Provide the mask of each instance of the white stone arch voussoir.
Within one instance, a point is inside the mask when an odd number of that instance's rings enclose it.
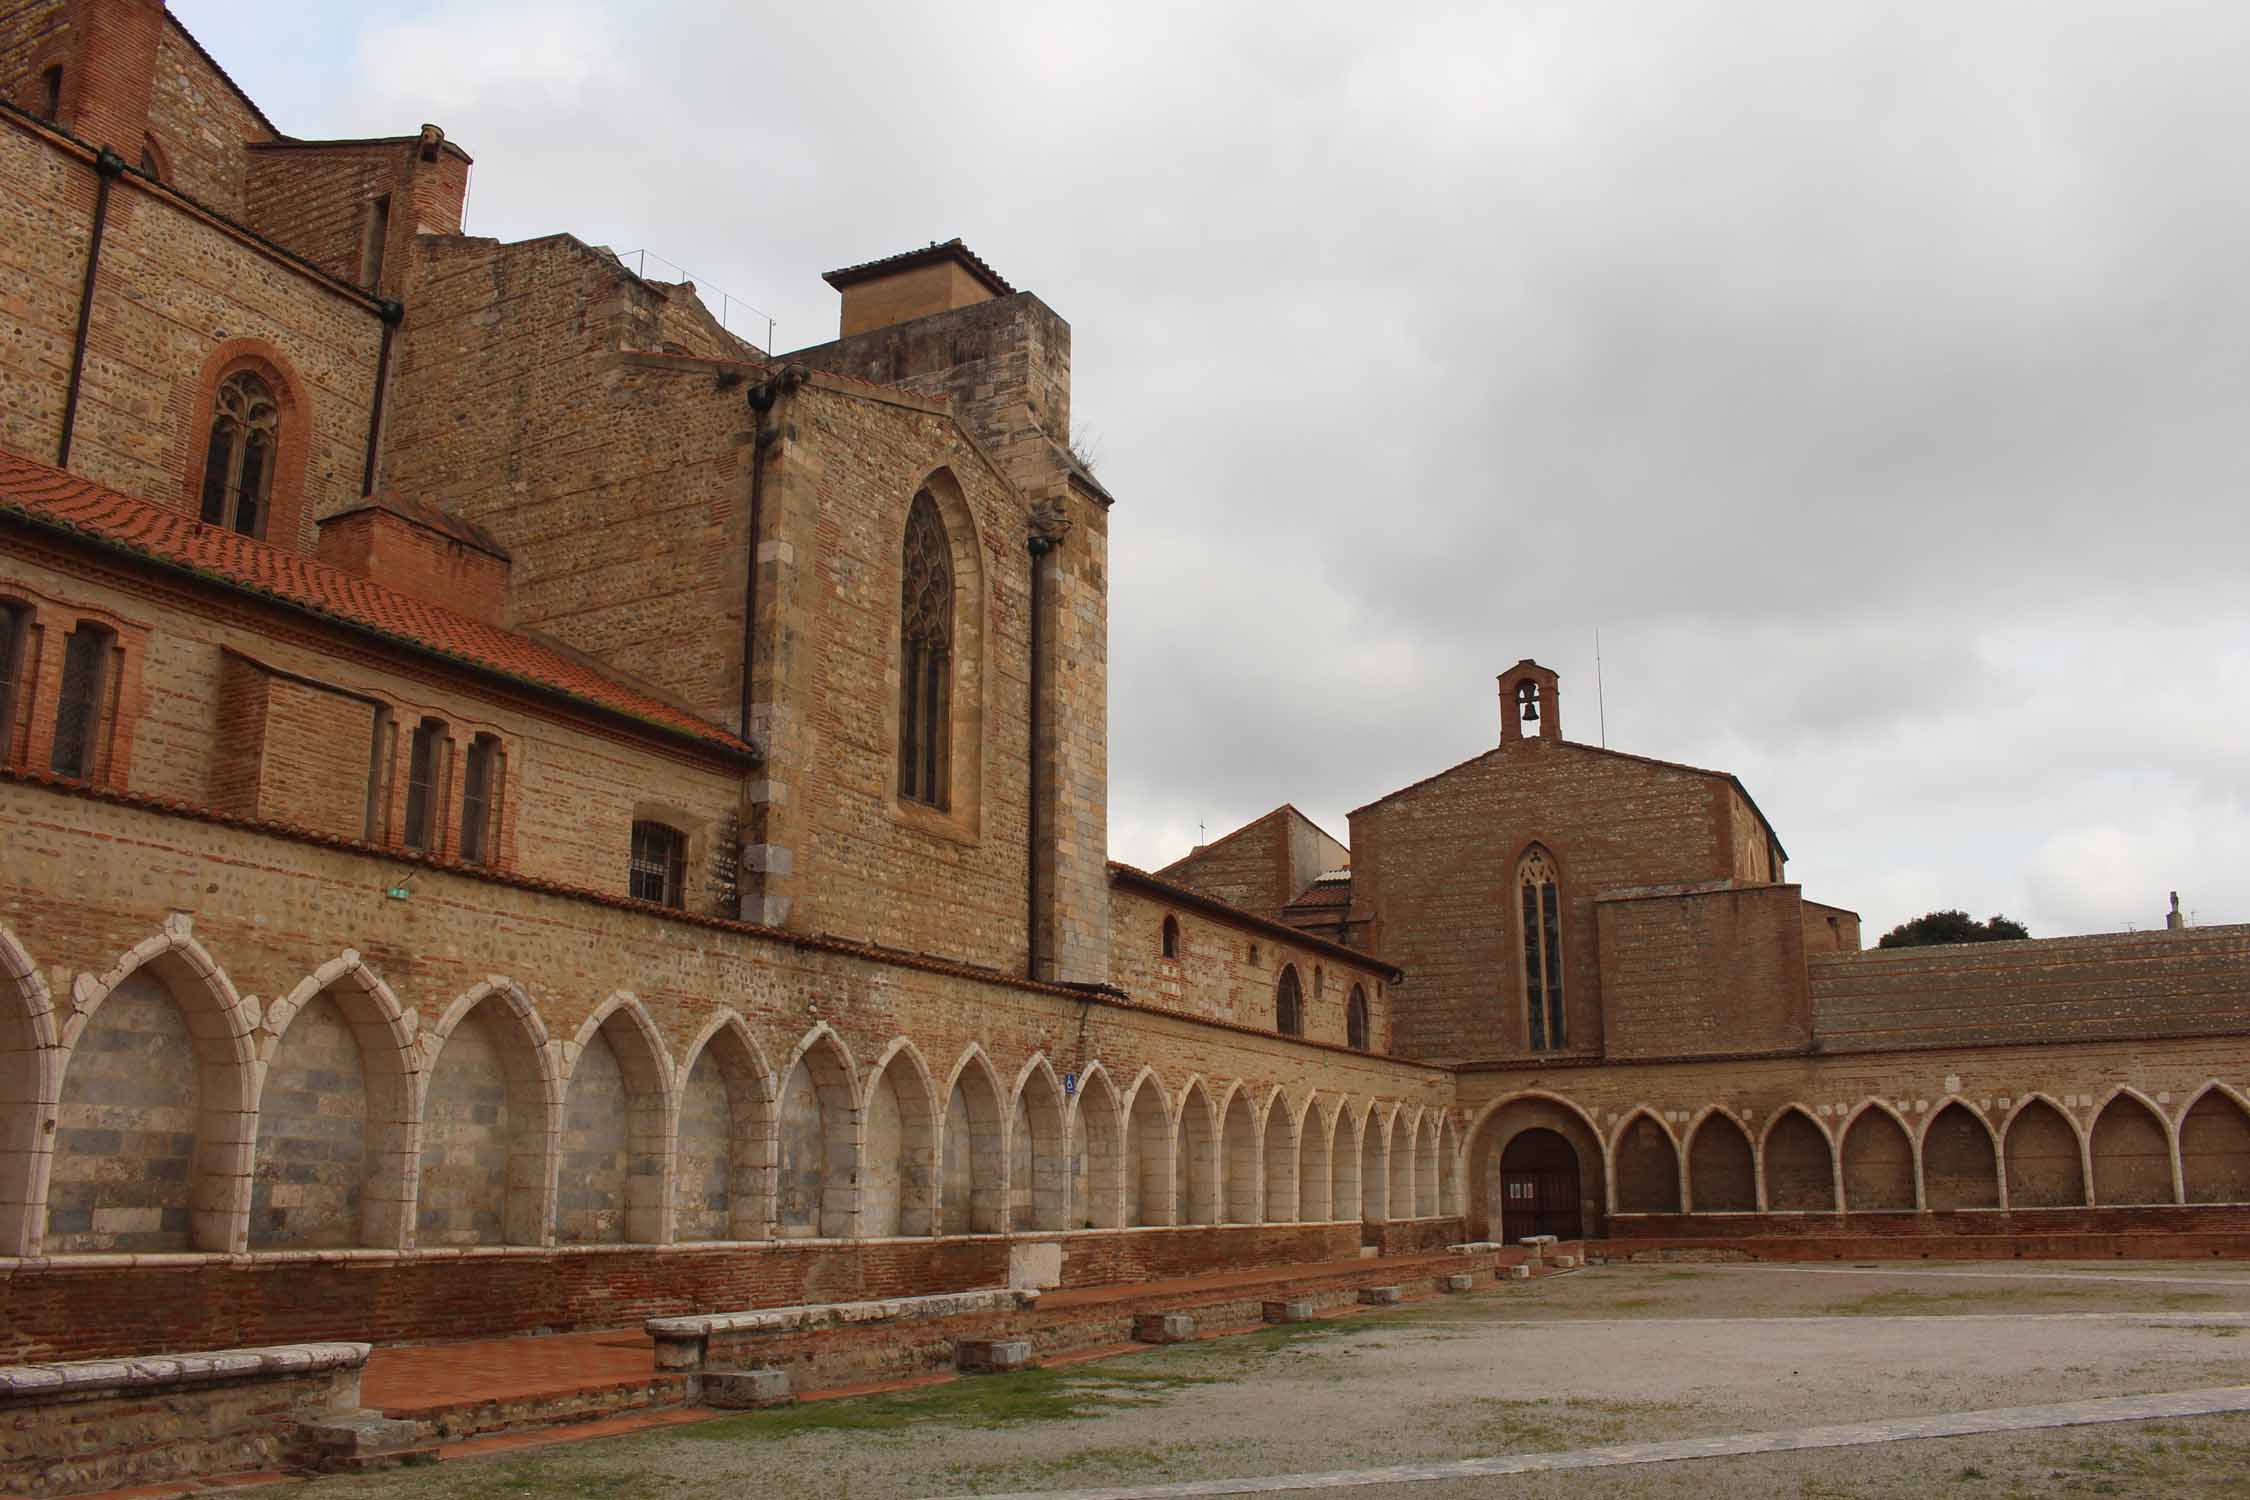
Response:
[[[242,994],[192,933],[192,918],[177,912],[100,976],[82,972],[73,981],[68,1014],[56,1030],[61,1058],[55,1083],[58,1105],[75,1048],[95,1014],[117,987],[144,968],[155,975],[180,1013],[196,1059],[200,1101],[190,1199],[191,1244],[198,1251],[239,1253],[246,1250],[256,1129],[257,1058],[254,1037],[259,1021],[259,1002]]]
[[[268,1074],[291,1027],[317,998],[330,994],[354,1035],[363,1064],[366,1151],[371,1158],[361,1200],[360,1244],[381,1249],[411,1249],[419,1178],[422,1050],[416,1046],[419,1015],[401,1005],[392,989],[356,950],[346,949],[302,978],[286,995],[268,1005],[253,1039],[256,1053],[255,1082],[261,1116]]]
[[[62,1056],[52,995],[32,956],[5,925],[0,925],[0,1256],[36,1256],[41,1252],[61,1073]]]

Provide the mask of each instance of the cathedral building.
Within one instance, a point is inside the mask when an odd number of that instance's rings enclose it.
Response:
[[[1551,1233],[1648,1247],[1885,1239],[2080,1253],[2122,1234],[2250,1246],[2250,927],[2215,927],[1905,951],[1863,951],[1857,917],[1789,883],[1782,837],[1735,778],[1565,740],[1559,680],[1530,660],[1500,675],[1493,749],[1359,807],[1340,841],[1288,806],[1153,873],[1107,858],[1107,535],[1133,513],[1070,453],[1070,325],[957,239],[838,269],[839,337],[785,354],[737,338],[697,298],[565,233],[510,244],[461,232],[471,156],[435,124],[356,141],[285,135],[157,0],[33,0],[0,17],[0,1224],[0,1362],[621,1326],[660,1316],[1021,1284],[1087,1286]]]

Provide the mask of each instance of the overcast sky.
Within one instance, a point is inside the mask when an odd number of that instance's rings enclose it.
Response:
[[[777,318],[781,350],[833,337],[838,309],[820,271],[956,235],[1073,324],[1076,423],[1112,491],[1111,850],[1154,867],[1286,800],[1345,838],[1348,810],[1496,742],[1495,673],[1525,655],[1561,670],[1569,737],[1599,741],[1594,642],[1599,629],[1610,746],[1737,772],[1777,827],[1809,896],[1861,910],[1869,934],[1937,905],[2020,917],[2040,936],[2155,924],[2173,887],[2198,922],[2250,921],[2250,87],[2250,8],[2236,0],[1510,3],[1066,6],[172,1],[176,12],[290,134],[399,134],[431,119],[476,157],[468,229],[513,239],[563,229],[622,250],[645,246]]]

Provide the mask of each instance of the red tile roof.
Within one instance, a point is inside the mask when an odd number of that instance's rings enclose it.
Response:
[[[1283,907],[1285,921],[1289,914],[1332,908],[1349,908],[1352,903],[1352,886],[1348,880],[1340,881],[1316,881]]]
[[[342,569],[171,511],[0,448],[0,515],[76,536],[387,639],[397,644],[646,726],[670,737],[690,740],[740,756],[755,752],[728,730],[644,692],[627,686],[553,646],[411,596]]]

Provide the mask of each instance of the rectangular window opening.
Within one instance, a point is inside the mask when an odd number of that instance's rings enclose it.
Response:
[[[0,602],[0,764],[14,759],[15,734],[29,631],[29,611],[19,605]]]
[[[89,781],[95,776],[100,725],[104,708],[105,677],[113,638],[108,630],[83,624],[68,637],[51,766],[54,774]]]
[[[632,829],[632,844],[629,865],[629,893],[633,898],[676,908],[683,906],[685,863],[685,835],[666,824],[651,820],[636,820]]]
[[[472,742],[465,767],[460,841],[461,857],[466,862],[489,865],[495,862],[500,760],[499,740],[489,734],[479,734]]]
[[[389,226],[391,201],[390,194],[376,196],[369,205],[362,255],[361,284],[370,288],[376,287],[381,275]]]
[[[389,799],[396,734],[396,726],[389,707],[378,707],[373,711],[370,740],[370,760],[364,830],[364,836],[369,843],[383,843],[387,832]]]
[[[409,849],[431,851],[435,844],[435,814],[438,802],[438,779],[443,771],[441,751],[447,729],[442,721],[426,719],[418,725],[412,738],[409,761],[409,782],[403,840]]]

